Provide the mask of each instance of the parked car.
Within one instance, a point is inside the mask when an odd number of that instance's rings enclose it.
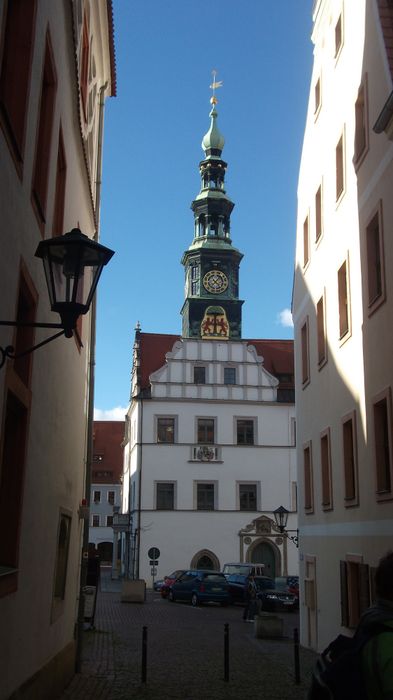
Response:
[[[284,590],[286,590],[296,596],[299,601],[299,576],[283,576],[275,578],[275,587]]]
[[[258,590],[257,597],[260,602],[261,611],[294,610],[298,609],[298,598],[292,593],[282,587],[277,587],[273,578],[269,581],[268,577],[261,577],[266,580],[260,581],[256,578],[255,580]]]
[[[230,600],[227,580],[222,572],[207,570],[194,569],[185,571],[181,576],[174,581],[169,590],[169,600],[172,602],[181,600],[190,602],[194,606],[207,602],[216,602],[227,606]]]
[[[226,576],[228,584],[230,597],[230,602],[234,604],[239,603],[245,604],[246,598],[246,593],[249,577],[241,574],[231,574]],[[257,587],[262,587],[265,583],[265,587],[274,588],[274,581],[269,577],[261,576],[259,577],[254,577],[255,582],[258,582]]]
[[[164,585],[164,580],[162,579],[158,580],[155,580],[154,583],[154,590],[156,591],[160,591],[162,587],[163,583]]]
[[[249,575],[253,575],[255,577],[266,578],[273,583],[273,580],[268,577],[263,576],[264,564],[235,563],[224,565],[223,572],[228,582],[231,601],[233,603],[245,603],[245,593],[248,581]]]
[[[160,590],[162,598],[167,598],[169,593],[170,588],[176,579],[177,579],[186,571],[183,569],[181,570],[176,570],[167,576],[164,576],[163,584]]]

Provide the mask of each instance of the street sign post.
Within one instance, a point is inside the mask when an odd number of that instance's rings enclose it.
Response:
[[[153,580],[153,591],[154,589],[154,579],[157,573],[157,570],[158,560],[160,556],[160,551],[157,547],[153,546],[154,547],[149,548],[148,552],[149,562],[151,567],[151,573]]]

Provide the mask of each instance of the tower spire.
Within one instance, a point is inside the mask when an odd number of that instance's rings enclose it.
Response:
[[[185,293],[186,298],[181,313],[183,317],[182,337],[195,337],[205,339],[241,339],[241,308],[243,303],[238,297],[238,274],[239,264],[243,256],[237,249],[232,246],[230,235],[230,217],[234,204],[225,193],[225,173],[227,165],[221,156],[225,141],[217,126],[216,96],[215,91],[224,84],[216,79],[217,71],[213,70],[213,83],[209,86],[213,91],[210,101],[213,106],[209,115],[211,119],[210,128],[203,138],[202,145],[206,157],[199,164],[201,179],[201,189],[191,206],[194,213],[194,240],[182,258],[186,276]]]

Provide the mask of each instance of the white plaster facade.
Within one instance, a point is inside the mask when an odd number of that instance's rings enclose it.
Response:
[[[75,671],[75,636],[78,604],[83,522],[78,515],[84,492],[86,470],[91,318],[87,314],[80,325],[82,348],[75,339],[60,338],[36,351],[20,364],[8,358],[0,372],[0,496],[1,523],[0,586],[0,700],[11,697],[54,700]],[[56,323],[60,317],[51,313],[42,262],[33,256],[40,240],[80,227],[87,236],[97,235],[100,199],[102,122],[104,98],[115,93],[113,65],[113,40],[110,22],[111,5],[104,0],[56,2],[46,0],[24,3],[1,3],[0,20],[0,142],[1,276],[0,319],[14,322],[23,289],[35,307],[32,321]],[[7,52],[27,72],[26,104],[14,107],[23,122],[19,154],[12,141],[14,111],[4,116],[13,103],[9,92],[3,88],[4,58]],[[40,215],[33,205],[34,164],[39,150],[39,123],[45,136],[46,150],[41,154],[48,169],[48,184],[41,203],[46,206]],[[82,117],[80,82],[83,24],[88,21],[86,35],[89,43],[86,118]],[[40,120],[44,67],[50,64],[54,71],[46,80],[53,99],[53,120]],[[23,337],[12,327],[0,327],[0,345],[25,348]],[[63,225],[56,231],[54,220],[59,169],[64,183]],[[35,329],[30,346],[54,334],[52,330]],[[17,19],[11,34],[7,23],[15,9]],[[57,209],[56,225],[60,225],[61,208]],[[59,159],[61,139],[65,161]],[[22,50],[29,46],[28,62]]]
[[[392,546],[393,526],[392,431],[391,395],[393,382],[393,337],[392,330],[393,292],[391,227],[393,222],[393,145],[385,134],[372,130],[393,88],[383,32],[383,14],[391,22],[393,18],[385,0],[316,0],[313,12],[314,61],[298,188],[298,215],[293,313],[295,328],[295,359],[299,504],[301,611],[301,644],[322,650],[339,632],[350,633],[363,610],[373,598],[373,572],[381,556]],[[384,455],[376,457],[376,445],[383,430]]]
[[[119,511],[121,507],[121,485],[117,484],[92,483],[91,487],[90,508],[89,545],[93,545],[99,551],[103,550],[103,544],[108,543],[113,544],[114,539],[112,522],[114,513]],[[112,554],[109,559],[105,558],[106,562],[110,561],[112,564]],[[106,547],[102,554],[106,554],[107,550]]]
[[[148,553],[150,546],[158,547],[161,553],[157,573],[159,578],[178,568],[196,566],[200,557],[207,554],[215,568],[221,569],[227,561],[266,561],[266,574],[278,575],[283,572],[294,574],[298,572],[297,549],[293,543],[280,536],[274,525],[272,511],[282,504],[290,511],[288,527],[296,531],[297,523],[294,405],[277,402],[277,379],[264,368],[263,359],[247,341],[210,341],[183,338],[176,341],[161,367],[149,376],[150,392],[140,391],[138,367],[143,363],[143,351],[139,356],[137,332],[135,344],[131,402],[127,416],[128,434],[126,438],[123,483],[123,512],[130,510],[132,518],[130,574],[145,579],[149,587],[152,582]],[[158,442],[157,423],[161,417],[173,417],[174,439],[172,445]],[[173,484],[173,507],[167,510],[157,508],[157,487],[163,483]],[[253,424],[253,444],[237,445],[237,420],[250,419]],[[255,488],[256,502],[254,510],[241,510],[238,486],[248,484]],[[213,484],[214,504],[210,510],[198,509],[198,484]],[[198,419],[214,420],[214,441],[205,444],[198,440]],[[194,384],[194,366],[205,367],[205,384]],[[234,367],[236,376],[235,384],[224,384],[224,367]]]

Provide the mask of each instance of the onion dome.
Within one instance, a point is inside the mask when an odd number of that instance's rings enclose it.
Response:
[[[217,126],[216,121],[218,114],[215,108],[215,104],[213,102],[213,107],[209,115],[211,118],[211,124],[209,129],[203,138],[201,146],[205,152],[206,158],[213,156],[220,157],[225,143],[225,139],[220,132]]]

